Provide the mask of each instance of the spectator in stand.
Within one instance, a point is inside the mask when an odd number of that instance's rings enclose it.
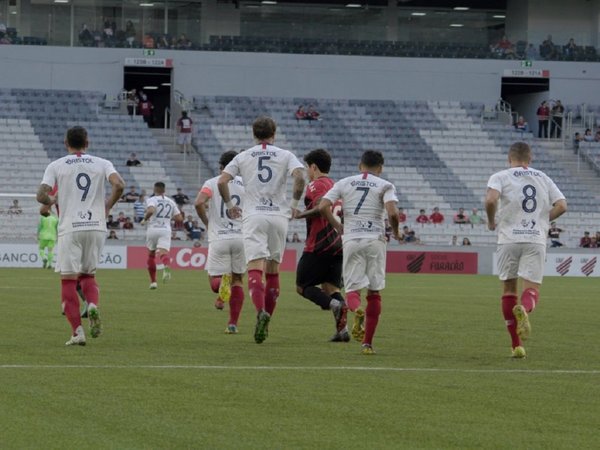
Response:
[[[570,38],[568,42],[564,47],[563,51],[565,56],[569,58],[574,58],[577,54],[578,48],[576,44],[575,43],[574,38]]]
[[[177,48],[181,50],[188,50],[192,48],[192,42],[187,38],[185,34],[181,34],[177,42]]]
[[[128,112],[130,116],[134,116],[133,115],[137,108],[139,101],[138,95],[137,94],[136,89],[131,89],[133,90],[127,91],[126,98],[126,103]]]
[[[12,204],[8,209],[7,213],[11,215],[19,215],[23,212],[18,200],[19,199],[14,199]]]
[[[83,46],[90,47],[94,45],[95,41],[94,37],[90,31],[87,26],[87,24],[83,24],[78,36],[80,44]]]
[[[595,135],[594,138],[594,142],[600,142],[600,130],[598,130]]]
[[[587,231],[585,231],[583,237],[581,237],[579,245],[579,247],[584,248],[590,248],[591,244],[591,240],[590,233]]]
[[[152,35],[148,34],[145,34],[143,40],[143,47],[147,49],[151,49],[155,48],[155,41]]]
[[[470,246],[472,245],[468,237],[464,237],[462,242],[462,246]]]
[[[516,130],[524,132],[528,132],[529,131],[528,124],[525,120],[523,116],[519,116],[518,120],[516,121],[514,125]]]
[[[181,240],[181,239],[178,234],[177,230],[174,227],[172,230],[171,240]],[[180,224],[182,223],[180,222],[174,222]]]
[[[291,242],[294,243],[300,243],[301,241],[297,232],[294,232],[292,236]]]
[[[133,167],[141,166],[143,164],[137,158],[136,153],[131,153],[129,158],[126,163],[126,166]]]
[[[187,111],[182,111],[181,116],[177,121],[178,139],[178,143],[180,147],[182,153],[187,154],[192,142],[192,127],[193,123],[192,119],[188,117]],[[190,151],[191,154],[191,148]]]
[[[138,107],[140,115],[142,115],[144,122],[151,126],[153,125],[152,115],[152,111],[154,107],[146,95],[142,92],[140,101]]]
[[[492,47],[492,51],[496,54],[506,59],[515,59],[516,55],[514,45],[508,39],[506,35],[503,35],[499,42]]]
[[[408,226],[403,226],[402,233],[402,241],[405,243],[415,243],[417,242],[417,238],[415,233],[413,229],[412,231]]]
[[[453,218],[453,222],[456,224],[466,224],[470,223],[469,221],[469,217],[465,214],[464,210],[465,209],[461,207],[457,213],[458,214],[455,214]]]
[[[126,202],[129,203],[135,203],[138,199],[140,196],[140,194],[136,192],[136,189],[134,185],[130,185],[130,191],[123,195],[121,199],[121,200]]]
[[[562,124],[563,123],[564,107],[559,99],[557,100],[551,111],[552,118],[551,122],[550,131],[550,136],[559,139],[561,138]]]
[[[557,53],[556,48],[552,40],[552,36],[548,35],[546,40],[544,40],[540,47],[540,53],[541,57],[547,60],[554,59],[557,57]]]
[[[550,239],[551,244],[550,247],[562,247],[564,244],[559,240],[560,238],[560,234],[564,230],[558,227],[557,228],[556,222],[551,222],[551,225],[548,232],[548,236]]]
[[[189,214],[183,224],[184,228],[184,229],[189,238],[191,239],[191,233],[193,229],[193,217],[190,215]]]
[[[191,240],[195,242],[200,241],[202,238],[202,232],[205,230],[199,226],[199,222],[195,219],[192,223],[192,227],[191,231],[189,235]]]
[[[531,43],[529,43],[526,50],[526,59],[529,60],[535,60],[539,59],[539,53],[535,46]]]
[[[130,19],[126,22],[125,35],[125,39],[127,43],[130,48],[134,46],[134,45],[136,34],[135,28],[133,23]]]
[[[118,239],[118,238],[115,230],[110,230],[107,239],[119,240]]]
[[[300,120],[306,120],[307,118],[306,113],[304,110],[304,106],[302,105],[300,105],[297,110],[295,114],[295,118],[299,121]]]
[[[8,34],[0,32],[0,45],[9,45],[13,43],[8,35]]]
[[[163,34],[163,35],[159,37],[156,43],[157,50],[158,49],[169,49],[170,47],[169,39],[167,34]]]
[[[452,246],[457,246],[458,244],[458,239],[457,235],[453,235],[451,239],[450,244]]]
[[[146,206],[145,203],[145,195],[143,192],[135,202],[133,206],[134,210],[134,219],[135,223],[139,223],[143,219],[145,211]]]
[[[118,215],[117,220],[119,224],[119,228],[122,228],[127,219],[124,213],[122,211],[118,213]]]
[[[315,110],[313,106],[314,105],[309,105],[308,109],[306,113],[306,119],[311,121],[314,120],[320,120],[319,117],[320,117],[320,113]]]
[[[177,188],[177,192],[176,194],[172,196],[172,198],[176,203],[181,212],[182,210],[183,212],[183,206],[190,203],[189,197],[185,194],[182,192],[182,188]]]
[[[588,142],[593,142],[595,141],[595,137],[592,134],[592,132],[590,128],[586,129],[583,137],[583,141]]]
[[[429,218],[430,222],[434,224],[440,224],[444,222],[444,218],[443,214],[439,212],[439,207],[434,207],[432,213]]]
[[[106,222],[106,225],[108,229],[119,229],[120,227],[120,223],[116,220],[113,219],[113,215],[108,215]]]
[[[596,237],[597,236],[592,236],[590,241],[590,245],[589,248],[598,248],[598,241]]]
[[[548,125],[550,114],[550,109],[546,101],[543,101],[537,110],[538,124],[538,138],[548,138]]]
[[[130,217],[126,217],[126,219],[122,227],[125,230],[132,230],[134,229],[134,225],[133,222]]]
[[[399,208],[398,211],[398,221],[399,223],[403,223],[407,221],[407,217],[405,213],[403,208]],[[424,210],[423,211],[424,213]]]
[[[170,41],[169,44],[169,48],[172,49],[177,49],[177,38],[174,36],[172,36]]]
[[[485,221],[483,217],[478,213],[478,209],[473,207],[472,212],[472,213],[469,217],[469,222],[473,225],[485,224]]]
[[[419,212],[419,214],[416,219],[416,222],[422,224],[426,224],[430,221],[428,217],[425,213],[425,210],[423,209],[422,208]]]
[[[584,140],[580,133],[578,132],[576,132],[574,136],[573,142],[574,152],[576,154],[578,154],[580,146],[581,141],[583,141]]]

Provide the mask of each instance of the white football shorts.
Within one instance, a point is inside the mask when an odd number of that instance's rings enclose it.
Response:
[[[230,273],[241,274],[246,273],[246,263],[243,239],[226,239],[214,241],[209,244],[207,262],[205,268],[210,276],[219,276]]]
[[[504,281],[519,278],[535,283],[541,284],[543,279],[543,274],[546,256],[546,246],[542,244],[526,243],[510,243],[508,244],[499,244],[497,250],[497,265],[500,280]]]
[[[247,262],[262,258],[280,263],[282,259],[285,248],[289,220],[287,217],[271,215],[251,215],[243,219],[242,227],[244,242],[244,248]]]
[[[55,271],[63,275],[80,274],[95,274],[106,238],[106,232],[102,231],[88,230],[90,231],[78,231],[64,234],[58,238],[57,249],[57,255]]]
[[[343,244],[343,269],[344,285],[346,292],[358,290],[365,288],[375,291],[381,290],[385,288],[386,248],[386,243],[378,239],[363,239],[348,239]]]
[[[163,249],[169,252],[171,245],[171,230],[167,229],[160,229],[149,228],[147,231],[146,242],[146,246],[150,251],[154,251],[158,249]]]

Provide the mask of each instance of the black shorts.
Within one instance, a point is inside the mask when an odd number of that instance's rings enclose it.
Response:
[[[303,288],[319,285],[323,283],[329,283],[339,288],[342,288],[342,275],[343,257],[341,253],[337,255],[333,255],[309,253],[304,252],[298,262],[296,278],[296,285]]]

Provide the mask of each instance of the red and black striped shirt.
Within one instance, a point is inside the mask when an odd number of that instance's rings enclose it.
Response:
[[[342,250],[342,242],[341,237],[329,223],[325,217],[319,215],[306,218],[307,232],[307,236],[305,244],[304,252],[308,253],[325,254],[332,255],[341,254]],[[306,189],[304,202],[307,210],[315,207],[320,199],[333,187],[334,181],[328,177],[321,177],[309,184]],[[341,211],[340,205],[336,203],[332,207],[335,215],[337,210]]]

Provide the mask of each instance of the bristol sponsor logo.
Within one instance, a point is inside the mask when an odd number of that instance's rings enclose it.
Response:
[[[566,275],[569,272],[573,259],[570,255],[569,257],[565,259],[563,258],[559,258],[555,261],[557,262],[556,271],[562,276]]]
[[[581,272],[587,276],[590,276],[594,271],[597,260],[597,257],[594,257],[590,259],[589,260],[585,258],[581,260],[583,264],[581,268]]]
[[[202,253],[194,253],[191,248],[182,248],[177,251],[175,258],[176,264],[181,267],[186,268],[203,268],[206,262],[206,255]]]

